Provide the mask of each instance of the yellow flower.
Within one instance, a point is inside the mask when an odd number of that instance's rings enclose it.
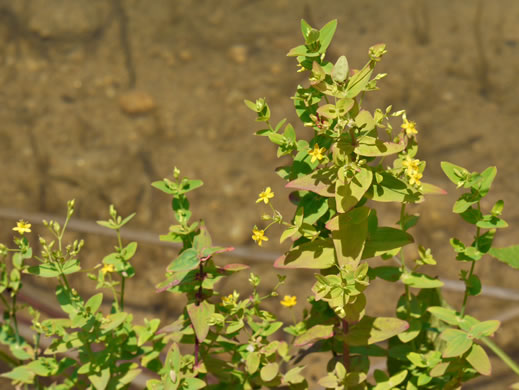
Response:
[[[421,185],[420,179],[421,179],[423,175],[417,170],[408,170],[407,173],[409,180],[409,184],[419,186]]]
[[[262,201],[266,204],[268,204],[270,199],[274,197],[274,192],[272,192],[270,187],[267,187],[264,191],[259,194],[259,198],[257,199],[256,203],[258,203]]]
[[[413,121],[408,121],[407,118],[404,118],[404,122],[401,126],[402,129],[405,130],[406,133],[409,137],[417,134],[418,132],[416,128],[415,127],[416,123]]]
[[[254,226],[253,231],[252,239],[260,246],[262,245],[262,241],[268,241],[268,236],[267,238],[264,234],[264,230],[261,230]]]
[[[420,160],[416,159],[412,159],[408,154],[402,164],[408,171],[418,171],[419,167]]]
[[[101,271],[103,274],[110,273],[115,271],[114,265],[112,264],[104,264],[101,270]]]
[[[311,161],[311,163],[313,163],[317,160],[321,161],[324,157],[323,153],[327,150],[324,148],[320,148],[318,144],[316,143],[314,146],[313,151],[311,148],[310,151],[307,153],[312,156]]]
[[[293,296],[285,295],[283,300],[279,302],[282,303],[280,304],[286,307],[290,307],[293,306],[297,304],[297,300],[296,296]]]
[[[27,232],[28,233],[32,232],[31,231],[31,224],[22,220],[20,220],[17,222],[17,226],[12,229],[12,230],[16,231],[20,234],[22,235]]]

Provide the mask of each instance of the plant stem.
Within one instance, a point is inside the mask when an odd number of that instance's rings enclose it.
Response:
[[[125,279],[126,279],[122,274],[121,276],[121,281],[120,302],[120,310],[124,312],[124,304],[125,284]],[[120,233],[120,229],[117,229],[116,232],[119,247],[119,251],[122,252],[123,248],[122,241]],[[114,297],[116,299],[115,294]]]
[[[519,366],[500,348],[492,341],[487,337],[483,337],[481,340],[504,362],[508,367],[518,375],[519,375]]]
[[[468,284],[467,284],[473,274],[475,267],[475,261],[472,261],[471,267],[467,276],[465,280],[465,289],[463,301],[460,313],[462,319],[464,316],[467,302],[469,293]],[[477,250],[480,236],[480,229],[478,226],[476,229],[475,246]],[[480,202],[478,200],[477,206],[479,212],[480,210]]]
[[[20,337],[19,332],[17,319],[16,314],[16,300],[17,296],[15,293],[12,298],[12,303],[11,310],[12,308],[11,315],[11,319],[12,317],[14,327],[17,344],[20,344]]]
[[[463,318],[465,314],[465,310],[468,298],[469,290],[467,285],[466,284],[464,294],[462,306],[460,311],[460,315],[462,319]],[[469,273],[467,277],[467,281],[469,280],[473,273],[475,266],[475,261],[473,261],[471,265],[471,267]]]

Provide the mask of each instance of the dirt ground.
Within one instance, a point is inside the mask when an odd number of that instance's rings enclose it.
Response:
[[[350,66],[359,68],[366,62],[368,46],[384,41],[389,49],[378,70],[390,75],[379,84],[382,90],[367,96],[366,106],[406,109],[419,128],[420,159],[428,161],[424,180],[448,189],[448,196],[433,197],[415,209],[422,215],[421,225],[414,232],[419,243],[432,248],[439,265],[439,275],[456,280],[459,267],[447,242],[452,235],[469,241],[472,232],[450,210],[457,194],[440,170],[440,161],[447,160],[477,171],[494,164],[499,172],[486,208],[499,198],[505,201],[504,217],[512,227],[497,234],[497,247],[519,242],[519,173],[516,158],[519,73],[519,3],[514,0],[483,1],[417,0],[322,0],[318,1],[260,0],[0,0],[0,219],[0,242],[9,242],[14,219],[7,211],[64,215],[67,199],[76,198],[76,217],[88,222],[106,218],[111,202],[124,214],[138,212],[130,228],[164,234],[172,220],[168,197],[151,188],[150,182],[170,175],[175,165],[188,177],[201,179],[206,184],[189,198],[196,218],[204,218],[216,242],[258,253],[250,237],[253,224],[261,225],[262,208],[254,204],[258,193],[268,185],[276,192],[275,204],[286,215],[292,212],[282,180],[273,171],[279,164],[272,144],[251,134],[260,127],[242,100],[267,97],[275,121],[287,116],[302,137],[310,133],[297,122],[290,97],[303,78],[285,52],[302,42],[298,23],[302,17],[318,28],[336,17],[339,23],[329,56],[347,55]],[[164,321],[171,319],[182,301],[153,291],[176,251],[143,243],[134,263],[139,277],[130,281],[128,302],[139,316],[159,315]],[[478,263],[476,270],[486,285],[516,288],[518,274],[490,258]],[[469,312],[482,319],[496,318],[517,305],[514,301],[484,297],[469,302]],[[73,233],[70,238],[81,237],[87,241],[82,261],[85,266],[94,265],[111,250],[114,241],[95,234]],[[370,297],[370,313],[391,313],[398,291],[388,291],[384,285],[374,285]],[[519,327],[515,318],[505,321],[496,341],[519,361]],[[496,362],[493,377],[471,385],[471,389],[504,388],[518,379]],[[304,297],[312,283],[312,273],[297,273],[281,291]],[[252,264],[253,271],[263,276],[266,290],[277,280],[269,263]],[[54,299],[49,286],[40,281],[27,281],[35,293]],[[264,253],[279,253],[285,248],[277,244],[274,231]],[[86,294],[94,287],[82,277],[75,282]],[[387,224],[395,222],[394,211],[390,206],[384,218]],[[223,287],[227,292],[247,278],[241,277]],[[452,303],[461,298],[458,293],[448,293]],[[37,234],[44,234],[42,227],[34,226]]]

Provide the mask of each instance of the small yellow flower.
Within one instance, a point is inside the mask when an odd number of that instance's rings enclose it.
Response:
[[[259,194],[259,198],[257,199],[256,203],[258,203],[262,201],[266,204],[268,204],[270,199],[274,197],[274,192],[271,191],[271,187],[267,187],[264,191]]]
[[[279,302],[284,306],[287,307],[295,306],[297,304],[297,300],[296,296],[293,296],[285,295],[283,300]]]
[[[313,146],[315,147],[309,151],[308,154],[312,156],[311,161],[311,163],[313,163],[317,160],[321,161],[324,157],[323,153],[327,150],[324,148],[320,148],[318,144],[317,143]]]
[[[31,224],[22,220],[20,220],[17,222],[17,226],[12,229],[12,230],[16,231],[20,234],[22,235],[25,233],[30,233],[31,231]]]
[[[407,118],[404,118],[404,122],[401,126],[402,129],[405,130],[406,134],[410,137],[416,135],[418,132],[416,128],[415,129],[416,123],[413,121],[408,121]]]
[[[421,179],[423,175],[417,170],[408,170],[407,173],[409,180],[409,184],[419,186],[421,185],[420,179]]]
[[[420,160],[411,158],[410,156],[406,156],[406,158],[402,163],[403,166],[409,171],[417,171],[419,170],[419,166]]]
[[[112,264],[104,264],[101,270],[102,274],[111,273],[115,271],[114,265]]]
[[[264,234],[264,230],[261,230],[254,226],[253,231],[252,239],[260,246],[262,245],[262,241],[268,241],[268,236],[267,238]]]

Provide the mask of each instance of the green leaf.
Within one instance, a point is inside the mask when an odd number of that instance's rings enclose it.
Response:
[[[367,63],[361,70],[356,72],[349,80],[348,85],[347,83],[346,97],[354,98],[361,92],[365,89],[369,82],[373,71],[373,68]]]
[[[466,285],[468,293],[471,296],[477,296],[481,292],[482,286],[481,282],[478,276],[474,274],[470,276],[468,280],[466,280]]]
[[[370,232],[362,256],[363,259],[378,256],[393,249],[402,247],[415,241],[410,234],[398,229],[387,227],[378,227],[374,232]]]
[[[342,83],[343,82],[347,79],[349,70],[349,67],[347,59],[345,56],[340,56],[333,67],[331,74],[332,80],[338,83]]]
[[[64,288],[64,287],[60,285],[56,287],[56,296],[59,303],[63,311],[68,314],[76,314],[77,310],[74,306],[73,302],[73,298],[71,295],[70,291]]]
[[[200,180],[183,179],[179,187],[178,195],[179,194],[184,194],[194,190],[202,186],[203,182]]]
[[[411,318],[411,320],[409,320],[409,328],[403,332],[398,334],[397,337],[404,343],[406,343],[416,338],[420,333],[422,329],[422,323],[420,319],[415,318]]]
[[[453,207],[452,211],[455,213],[460,214],[466,211],[469,207],[478,202],[481,198],[476,194],[469,193],[465,193],[456,201]]]
[[[340,115],[336,106],[332,104],[325,104],[317,109],[317,113],[321,116],[323,116],[329,119],[334,119],[336,118]]]
[[[11,379],[12,380],[22,382],[20,383],[30,384],[34,383],[35,373],[26,366],[19,366],[8,372],[0,374],[0,376]]]
[[[420,273],[416,272],[410,273],[404,273],[401,279],[403,283],[411,287],[424,289],[431,288],[438,288],[443,286],[444,284],[443,282],[435,278],[433,278],[425,274]]]
[[[464,176],[469,174],[468,170],[464,168],[448,162],[441,162],[441,167],[444,172],[451,182],[457,185],[464,179]]]
[[[335,194],[337,210],[340,214],[348,211],[356,205],[362,198],[371,185],[373,176],[371,170],[362,167],[353,177],[349,178],[344,176],[344,173],[342,169],[339,170],[335,189]]]
[[[378,277],[386,281],[395,282],[399,280],[402,273],[399,267],[391,266],[380,266],[371,268],[370,268],[369,272],[370,278]]]
[[[175,195],[176,193],[176,188],[172,188],[168,183],[162,180],[160,181],[156,181],[154,183],[153,181],[151,185],[156,188],[167,194],[171,195]],[[98,225],[105,221],[97,221]],[[110,224],[110,226],[102,225],[109,228],[112,228]]]
[[[388,339],[408,329],[409,325],[406,321],[401,320],[397,318],[385,317],[379,317],[375,318],[366,316],[361,319],[361,321],[351,327],[349,332],[346,336],[346,340],[350,345],[355,346],[368,345],[380,342]]]
[[[434,307],[429,307],[427,310],[437,318],[451,325],[458,325],[459,323],[458,317],[457,313],[453,310],[448,308],[437,306],[432,306]]]
[[[60,275],[60,273],[57,268],[53,263],[46,263],[36,266],[32,266],[27,269],[27,272],[31,274],[47,278],[52,278],[56,277]]]
[[[304,333],[296,338],[294,341],[294,345],[299,346],[307,345],[308,344],[312,344],[319,340],[326,339],[333,337],[333,325],[315,325],[309,329]]]
[[[199,266],[200,260],[197,252],[194,248],[189,248],[180,254],[168,267],[168,271],[175,272],[183,272],[188,271],[194,269]]]
[[[295,248],[291,249],[288,253],[280,257],[275,261],[274,266],[276,268],[295,268],[318,269],[324,269],[329,268],[335,264],[335,251],[333,243],[331,239],[321,239],[319,238],[311,242],[304,243]]]
[[[332,238],[334,245],[337,258],[339,265],[356,265],[361,259],[368,234],[368,216],[371,210],[367,207],[363,206],[364,207],[356,208],[345,214],[340,214],[329,221],[325,226],[332,231]]]
[[[320,44],[319,53],[325,53],[325,52],[330,44],[336,30],[337,24],[337,19],[335,19],[325,24],[327,25],[323,26],[319,32],[319,40]]]
[[[384,202],[396,202],[400,203],[405,202],[414,202],[418,200],[417,196],[413,194],[407,186],[402,180],[398,179],[388,172],[383,172],[376,174],[382,177],[382,181],[373,181],[372,188],[368,191],[367,195],[375,201]]]
[[[486,376],[491,375],[491,364],[487,354],[481,346],[477,344],[473,344],[471,349],[469,353],[465,359],[471,364],[473,368],[481,374]]]
[[[215,305],[211,304],[204,300],[198,307],[195,303],[187,305],[187,310],[192,324],[194,328],[195,334],[199,342],[203,342],[207,336],[209,329],[209,318],[213,315],[215,310]]]
[[[285,187],[300,190],[312,191],[313,192],[324,197],[335,197],[335,191],[336,169],[325,168],[317,170],[308,175],[302,176],[288,183]]]
[[[305,377],[299,373],[304,369],[304,367],[300,367],[298,366],[291,369],[283,375],[283,383],[292,384],[297,384],[302,383],[305,379]]]
[[[390,390],[395,388],[404,381],[407,376],[408,372],[407,370],[403,370],[389,378],[387,376],[383,371],[376,370],[374,375],[377,382],[377,385],[372,390]]]
[[[260,375],[261,379],[265,382],[269,382],[276,378],[277,375],[279,371],[279,367],[277,363],[273,362],[274,363],[269,363],[263,367],[262,368],[260,372]]]
[[[128,261],[129,260],[135,255],[137,248],[137,242],[131,242],[122,250],[121,255],[122,256],[124,260]]]
[[[365,136],[361,140],[358,146],[354,150],[358,155],[370,157],[385,156],[392,155],[400,152],[405,149],[406,143],[403,141],[399,143],[387,142],[383,142],[379,139],[374,137]]]
[[[260,356],[258,352],[251,352],[247,355],[246,362],[246,369],[247,373],[252,374],[253,374],[258,370],[260,362]]]
[[[487,229],[504,228],[508,227],[508,226],[507,222],[500,218],[496,216],[490,215],[485,215],[482,220],[478,221],[476,224],[477,227]]]
[[[72,259],[65,262],[62,266],[63,274],[67,275],[75,273],[81,271],[81,268],[79,264],[79,260],[77,259]]]
[[[299,46],[292,48],[287,54],[287,56],[292,57],[302,56],[306,56],[308,54],[308,50],[306,46],[304,45],[299,45]]]
[[[482,172],[481,175],[481,180],[478,187],[478,190],[481,195],[482,196],[486,196],[490,189],[493,181],[496,176],[497,172],[497,169],[494,165],[493,167],[489,167]]]
[[[96,390],[104,390],[107,386],[110,379],[110,368],[106,367],[108,368],[103,369],[100,374],[92,375],[88,376],[88,378]]]
[[[103,294],[102,293],[98,293],[93,296],[86,302],[85,307],[89,313],[93,314],[97,312],[102,303],[103,298]]]
[[[108,321],[104,322],[101,326],[101,330],[102,329],[104,334],[105,334],[121,325],[127,318],[129,314],[125,312],[118,312],[120,313],[116,313],[108,315],[106,319]]]
[[[442,188],[432,184],[424,182],[422,182],[423,193],[426,194],[439,195],[443,195],[447,194],[447,191],[443,189]]]
[[[490,337],[496,332],[500,325],[500,321],[496,320],[487,320],[489,321],[484,321],[476,324],[470,329],[469,333],[473,338],[478,339],[485,337]]]
[[[187,389],[185,390],[195,390],[202,389],[207,387],[207,383],[205,383],[202,379],[194,378],[184,378],[184,382],[185,386],[182,387]]]
[[[472,346],[473,342],[467,333],[461,330],[450,328],[443,331],[440,336],[447,344],[443,353],[443,358],[457,357],[462,355]]]
[[[519,245],[508,246],[510,247],[498,248],[492,248],[487,252],[498,260],[503,262],[507,264],[512,268],[519,269]]]

